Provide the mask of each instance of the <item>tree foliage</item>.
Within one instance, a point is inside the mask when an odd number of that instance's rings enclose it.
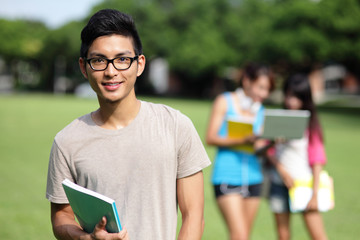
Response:
[[[356,0],[195,0],[138,0],[126,1],[106,0],[93,8],[89,16],[101,8],[113,8],[130,14],[134,17],[144,45],[144,52],[149,60],[155,57],[162,57],[168,60],[172,71],[182,76],[185,82],[197,84],[203,88],[209,79],[219,75],[227,66],[241,66],[248,61],[259,61],[271,64],[281,70],[283,74],[293,71],[310,69],[320,63],[335,62],[343,64],[356,74],[360,75],[357,67],[360,63],[360,3]],[[80,41],[80,32],[87,19],[83,21],[70,23],[57,30],[47,30],[43,24],[33,22],[0,20],[0,55],[6,59],[40,59],[42,66],[44,83],[52,76],[54,69],[50,66],[58,56],[63,56],[68,63],[66,73],[75,77]]]
[[[3,19],[0,19],[0,55],[4,58],[8,60],[17,59],[17,58],[24,59],[35,59],[38,53],[42,50],[44,41],[47,36],[47,30],[44,24],[37,22],[17,20],[15,21],[11,21]]]

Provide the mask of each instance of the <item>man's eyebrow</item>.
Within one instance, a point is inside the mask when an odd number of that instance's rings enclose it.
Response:
[[[115,55],[117,56],[122,56],[132,54],[132,52],[130,50],[126,50],[126,51],[118,53],[118,54]]]
[[[125,51],[117,53],[115,56],[118,57],[131,54],[133,53],[129,50],[125,50]],[[93,52],[94,53],[89,53],[89,56],[92,57],[101,57],[106,58],[106,56],[105,55],[101,53]]]
[[[102,57],[106,58],[106,56],[100,53],[99,53],[93,52],[95,53],[89,53],[89,57]]]

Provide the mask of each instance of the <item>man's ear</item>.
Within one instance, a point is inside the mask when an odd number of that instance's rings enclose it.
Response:
[[[146,63],[146,59],[144,55],[139,55],[138,60],[137,73],[137,77],[139,77],[143,72],[145,68]]]
[[[79,66],[82,73],[85,78],[87,79],[88,77],[86,70],[86,63],[84,59],[85,58],[80,57],[79,60]]]

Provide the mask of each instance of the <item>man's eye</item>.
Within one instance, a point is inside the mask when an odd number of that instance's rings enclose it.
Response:
[[[101,58],[98,58],[94,59],[94,62],[98,63],[102,63],[105,62],[105,59]]]
[[[126,57],[121,57],[117,59],[119,63],[120,62],[126,62],[128,58]]]
[[[106,59],[102,58],[94,58],[92,59],[91,60],[91,64],[101,64],[106,63]]]

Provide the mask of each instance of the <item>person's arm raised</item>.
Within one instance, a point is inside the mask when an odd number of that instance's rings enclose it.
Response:
[[[105,229],[106,223],[106,219],[104,216],[96,226],[93,233],[90,234],[83,231],[80,225],[76,222],[74,214],[70,205],[68,204],[59,204],[51,203],[51,218],[52,226],[55,237],[59,240],[114,240],[127,240],[129,239],[127,231],[124,227],[120,233],[108,233]]]
[[[204,228],[204,191],[203,174],[201,170],[193,175],[183,178],[177,180],[177,197],[179,206],[182,216],[182,225],[179,233],[178,240],[200,240],[202,236]]]

